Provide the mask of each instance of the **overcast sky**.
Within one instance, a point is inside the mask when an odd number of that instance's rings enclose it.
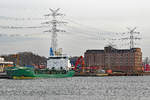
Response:
[[[87,49],[101,49],[110,42],[114,43],[117,48],[129,48],[128,41],[113,41],[108,39],[120,38],[130,36],[127,34],[123,35],[113,34],[111,33],[123,33],[128,31],[127,28],[128,27],[132,28],[137,27],[136,31],[142,33],[138,36],[143,38],[142,40],[135,42],[137,43],[136,47],[142,47],[143,57],[150,56],[149,50],[150,50],[149,40],[150,36],[149,31],[150,33],[150,27],[149,29],[150,23],[149,19],[150,17],[150,0],[0,0],[0,26],[23,26],[27,27],[32,26],[41,26],[41,23],[46,21],[42,19],[36,20],[15,20],[15,18],[44,18],[44,14],[50,13],[49,8],[61,8],[59,12],[66,14],[58,20],[63,20],[68,22],[68,24],[64,25],[58,27],[65,30],[68,32],[58,34],[58,47],[63,48],[63,52],[67,54],[73,56],[78,55],[83,55]],[[0,34],[3,34],[0,38],[0,44],[1,48],[0,50],[0,54],[6,54],[27,51],[31,51],[37,54],[48,57],[49,55],[49,51],[51,35],[50,33],[46,33],[42,32],[49,28],[31,29],[6,29],[0,28]],[[19,36],[13,36],[13,34],[19,34]]]

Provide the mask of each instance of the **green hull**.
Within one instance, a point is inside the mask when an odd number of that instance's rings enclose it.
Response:
[[[74,76],[75,72],[73,71],[69,71],[65,74],[35,74],[35,77],[44,78],[61,78],[70,77]]]
[[[74,76],[75,72],[73,71],[69,71],[65,74],[35,74],[33,68],[21,67],[11,67],[6,69],[7,74],[10,78],[17,77],[23,77],[21,76],[26,77],[41,78],[61,78],[70,77]]]

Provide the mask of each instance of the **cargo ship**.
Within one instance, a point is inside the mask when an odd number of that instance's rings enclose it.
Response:
[[[19,67],[9,67],[5,69],[6,72],[8,77],[11,79],[27,79],[42,78],[60,78],[71,77],[76,73],[74,71],[70,70],[69,70],[64,73],[63,73],[60,71],[55,71],[55,72],[50,74],[49,72],[49,74],[45,72],[45,73],[36,72],[35,74],[35,70],[33,68],[25,67],[21,67],[17,66]]]

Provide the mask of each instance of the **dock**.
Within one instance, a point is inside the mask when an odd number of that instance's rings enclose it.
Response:
[[[79,76],[84,77],[88,77],[92,76],[95,77],[99,77],[112,76],[150,76],[150,72],[142,72],[140,73],[108,73],[110,74],[104,73],[106,74],[102,73],[104,74],[100,73],[75,73],[75,76],[81,77]]]

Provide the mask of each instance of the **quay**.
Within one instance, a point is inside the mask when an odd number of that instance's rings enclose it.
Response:
[[[75,76],[82,77],[89,77],[90,76],[95,77],[99,77],[112,76],[150,76],[150,72],[143,72],[139,73],[108,73],[110,74],[105,73],[101,74],[93,73],[75,73]]]

